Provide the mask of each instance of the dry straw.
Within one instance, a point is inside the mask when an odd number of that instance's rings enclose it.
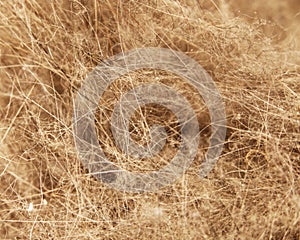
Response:
[[[35,0],[28,1],[14,0],[0,3],[0,220],[0,239],[123,239],[224,239],[300,239],[300,83],[299,32],[296,27],[299,22],[299,1],[276,1],[236,3],[232,1],[173,1],[169,0],[147,1],[117,1],[101,0],[79,1],[55,0],[50,2]],[[176,152],[180,139],[176,117],[166,108],[153,104],[139,109],[133,117],[129,127],[133,140],[146,143],[150,124],[165,124],[168,135],[167,145],[158,156],[141,161],[124,157],[114,143],[109,126],[109,121],[115,104],[122,94],[141,83],[160,82],[175,89],[187,99],[197,114],[201,132],[201,141],[196,158],[191,167],[175,184],[165,187],[154,193],[123,193],[109,188],[89,175],[78,158],[74,145],[72,129],[73,100],[87,74],[98,64],[108,57],[121,52],[140,47],[162,47],[181,51],[193,58],[212,76],[224,99],[227,118],[227,133],[224,151],[213,171],[204,179],[198,178],[198,170],[207,148],[211,131],[208,111],[195,89],[171,73],[147,69],[127,74],[110,86],[100,100],[96,120],[99,143],[109,158],[130,171],[145,172],[160,169]]]

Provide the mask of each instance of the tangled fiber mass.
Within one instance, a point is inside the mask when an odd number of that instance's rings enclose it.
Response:
[[[253,239],[300,239],[300,32],[297,27],[300,22],[300,4],[298,0],[280,1],[262,1],[200,0],[115,1],[103,0],[54,0],[49,2],[38,0],[13,0],[0,2],[0,239],[150,239]],[[199,178],[198,171],[208,146],[211,131],[209,113],[200,95],[181,78],[168,72],[146,69],[132,72],[123,76],[111,85],[100,100],[95,119],[99,143],[108,158],[129,171],[147,172],[159,169],[175,155],[180,141],[179,127],[175,115],[165,107],[152,104],[142,107],[132,116],[129,127],[132,139],[144,145],[149,139],[149,126],[158,123],[164,125],[168,135],[165,148],[155,157],[139,160],[125,156],[116,146],[110,128],[110,120],[114,106],[123,94],[142,83],[159,82],[171,87],[184,96],[197,114],[201,139],[197,155],[190,168],[175,184],[165,187],[154,193],[127,193],[114,190],[90,176],[78,157],[74,144],[72,128],[73,101],[87,74],[108,57],[136,48],[157,47],[173,49],[184,53],[196,60],[213,78],[224,100],[227,119],[227,134],[223,152],[214,168],[205,179]]]

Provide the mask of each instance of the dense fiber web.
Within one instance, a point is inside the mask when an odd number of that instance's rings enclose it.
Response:
[[[300,111],[299,0],[278,1],[246,1],[216,0],[212,1],[180,0],[137,1],[83,0],[55,0],[48,2],[40,0],[0,1],[0,239],[7,239],[242,239],[300,239],[300,164],[299,160],[300,148]],[[110,122],[119,99],[135,88],[144,84],[161,84],[175,90],[187,100],[195,113],[199,124],[200,140],[196,156],[187,172],[173,184],[164,187],[153,193],[126,193],[112,189],[91,176],[82,163],[76,151],[73,135],[73,114],[74,100],[88,73],[111,56],[128,52],[134,48],[157,47],[179,51],[196,60],[211,75],[225,103],[227,132],[224,149],[214,169],[204,178],[198,178],[199,168],[209,147],[209,142],[213,129],[205,102],[194,87],[188,84],[179,76],[170,72],[150,69],[143,69],[126,74],[109,86],[103,94],[95,113],[95,125],[98,143],[109,160],[130,172],[147,173],[163,168],[176,154],[181,141],[179,124],[176,115],[166,107],[152,104],[139,107],[130,118],[128,129],[132,139],[145,147],[151,138],[151,126],[164,126],[166,134],[165,145],[156,156],[143,159],[131,157],[123,153],[114,140]]]

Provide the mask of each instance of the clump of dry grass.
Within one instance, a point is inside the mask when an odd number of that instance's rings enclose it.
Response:
[[[246,11],[243,4],[227,1],[115,1],[79,1],[56,0],[51,2],[14,0],[0,3],[1,66],[0,71],[0,190],[0,236],[7,239],[59,239],[63,238],[92,239],[204,239],[299,239],[300,235],[300,99],[299,43],[294,23],[288,26],[289,21],[299,22],[299,2],[291,1],[272,3],[273,14],[266,15],[267,9],[256,0]],[[92,178],[86,172],[76,154],[72,133],[72,119],[73,99],[87,73],[109,56],[135,47],[169,47],[184,52],[195,59],[212,75],[225,101],[228,125],[225,149],[213,171],[204,179],[199,179],[197,173],[209,136],[209,116],[202,101],[191,88],[171,74],[145,70],[126,76],[108,90],[101,102],[98,121],[99,141],[112,159],[122,166],[134,171],[151,170],[161,167],[161,159],[174,153],[178,137],[176,119],[165,109],[150,105],[142,111],[143,115],[136,114],[131,125],[136,140],[142,140],[146,134],[145,122],[162,120],[168,127],[170,135],[168,148],[157,158],[151,159],[147,162],[134,162],[124,158],[115,148],[107,124],[113,103],[124,91],[138,83],[152,81],[156,78],[160,81],[173,86],[187,96],[198,115],[203,137],[197,158],[187,173],[172,186],[165,187],[156,193],[138,194],[117,192]],[[272,22],[262,21],[263,16]]]

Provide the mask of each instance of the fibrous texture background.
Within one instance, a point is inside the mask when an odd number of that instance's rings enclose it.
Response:
[[[300,2],[295,0],[274,1],[186,0],[129,1],[89,0],[54,0],[49,2],[36,0],[14,0],[0,2],[0,239],[258,239],[300,239],[300,30]],[[142,83],[159,82],[174,88],[188,100],[197,114],[201,132],[201,140],[197,156],[189,169],[175,184],[165,187],[154,193],[128,193],[114,190],[90,176],[77,155],[72,133],[73,101],[87,74],[105,59],[115,54],[142,47],[161,47],[181,51],[193,58],[212,76],[223,98],[227,117],[227,134],[223,152],[212,172],[204,179],[198,177],[199,166],[207,149],[210,133],[210,121],[208,112],[202,99],[183,79],[170,73],[146,69],[127,74],[110,86],[99,101],[99,107],[95,119],[100,145],[109,159],[127,170],[141,172],[157,170],[166,164],[175,154],[180,141],[179,126],[173,113],[164,107],[152,104],[141,107],[131,119],[129,128],[133,139],[144,144],[149,136],[149,126],[158,123],[164,125],[168,134],[166,146],[158,156],[140,161],[124,156],[116,146],[110,130],[110,119],[115,104],[125,92]]]

